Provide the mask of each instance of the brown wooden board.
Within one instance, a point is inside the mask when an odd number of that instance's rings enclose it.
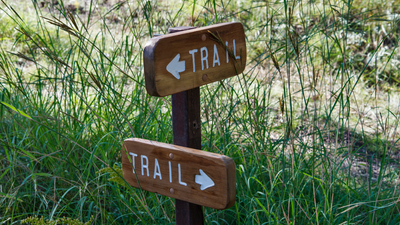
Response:
[[[144,50],[144,60],[145,80],[147,92],[153,96],[165,96],[184,91],[233,76],[243,72],[246,64],[246,47],[244,30],[242,24],[237,22],[223,23],[205,27],[192,29],[175,33],[155,37],[149,40]]]
[[[200,205],[217,209],[225,209],[234,205],[236,193],[236,175],[235,164],[233,160],[227,156],[184,147],[136,138],[131,138],[124,141],[124,148],[122,151],[122,158],[123,176],[130,185],[145,190]]]

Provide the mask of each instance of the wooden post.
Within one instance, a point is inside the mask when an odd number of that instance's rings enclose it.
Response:
[[[223,155],[201,151],[200,91],[198,87],[236,75],[244,70],[246,63],[246,45],[243,24],[233,22],[213,25],[192,30],[195,27],[178,27],[169,29],[169,35],[150,39],[143,51],[146,89],[150,95],[162,97],[172,95],[172,105],[173,145],[137,139],[128,139],[124,141],[123,160],[123,169],[124,177],[133,186],[174,198],[176,209],[176,224],[181,225],[204,224],[203,211],[202,206],[225,210],[235,204],[236,186],[235,165],[232,159]],[[135,172],[140,163],[141,174]],[[154,170],[148,165],[154,161]],[[153,176],[149,176],[149,171],[153,172]],[[181,171],[181,164],[185,166]],[[171,165],[177,166],[172,169]],[[184,181],[180,180],[184,176]]]
[[[172,112],[173,134],[173,144],[197,149],[201,149],[201,142],[200,99],[200,89],[198,87],[193,89],[174,94],[172,96]],[[176,225],[202,225],[204,222],[202,206],[194,204],[181,200],[175,199],[175,203]],[[176,28],[170,28],[168,33],[173,33],[195,28],[193,27],[178,27]]]

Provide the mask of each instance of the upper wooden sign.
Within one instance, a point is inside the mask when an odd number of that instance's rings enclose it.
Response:
[[[243,72],[246,64],[246,47],[244,30],[241,23],[233,22],[231,23],[223,23],[205,27],[188,30],[156,37],[149,40],[144,50],[144,63],[146,88],[149,94],[153,96],[165,96],[184,91],[233,76]]]
[[[130,185],[145,190],[196,204],[217,209],[225,209],[230,207],[234,204],[236,195],[236,174],[234,161],[230,158],[222,155],[189,148],[136,138],[124,140],[124,149],[122,152],[122,158],[123,176]]]

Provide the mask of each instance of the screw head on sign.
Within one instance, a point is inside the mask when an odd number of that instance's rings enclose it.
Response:
[[[173,194],[174,194],[174,189],[172,188],[170,188],[170,193]]]
[[[209,75],[205,74],[202,76],[202,79],[205,83],[208,79],[208,76]]]
[[[174,158],[174,155],[171,153],[169,153],[169,158],[172,159]]]
[[[202,41],[205,41],[207,39],[206,34],[203,34],[202,37]]]

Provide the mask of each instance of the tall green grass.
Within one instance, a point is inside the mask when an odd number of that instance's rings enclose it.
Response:
[[[246,0],[240,1],[125,1],[28,1],[24,4],[3,0],[0,4],[0,201],[0,221],[5,224],[22,223],[83,223],[91,221],[96,224],[174,224],[174,200],[130,187],[121,176],[121,152],[123,139],[134,137],[172,143],[171,101],[169,97],[159,98],[149,96],[145,91],[142,58],[143,46],[153,35],[166,33],[170,26],[205,26],[220,22],[239,21],[245,26],[249,62],[243,74],[201,88],[203,150],[224,154],[234,159],[236,164],[237,184],[236,205],[226,210],[204,209],[206,224],[398,224],[400,220],[398,187],[399,181],[398,118],[399,114],[398,73],[398,20],[399,2],[369,1],[284,1],[268,2]]]

